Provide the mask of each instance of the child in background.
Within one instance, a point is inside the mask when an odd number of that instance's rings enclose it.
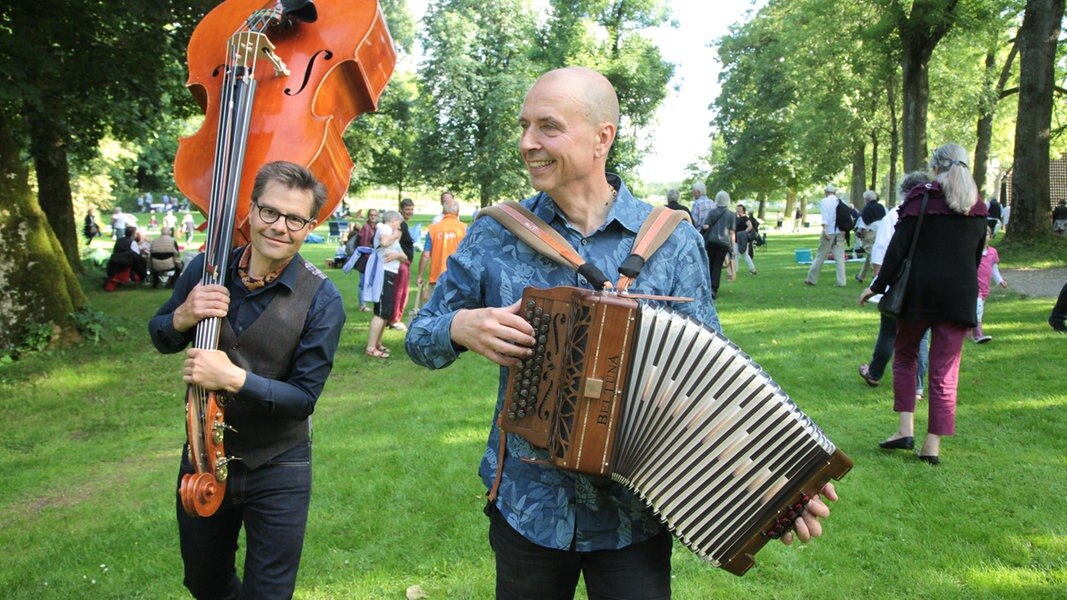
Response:
[[[977,273],[979,295],[977,301],[977,325],[973,330],[973,339],[975,343],[985,343],[993,339],[990,335],[983,335],[982,324],[985,301],[990,292],[992,282],[1004,288],[1009,286],[1001,275],[998,268],[999,258],[996,248],[989,245],[993,235],[992,228],[987,227],[986,244]]]

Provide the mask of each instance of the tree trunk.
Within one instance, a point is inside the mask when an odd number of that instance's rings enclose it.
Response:
[[[890,139],[890,148],[888,188],[884,204],[888,208],[896,206],[898,195],[896,178],[900,155],[900,137],[896,109],[896,86],[895,77],[891,77],[887,89],[887,102],[889,111],[891,132]]]
[[[903,88],[903,108],[902,123],[904,171],[911,172],[923,168],[927,152],[926,128],[927,124],[927,109],[929,97],[928,64],[929,57],[923,58],[924,47],[906,48],[902,62]]]
[[[980,195],[986,199],[990,196],[983,191],[987,174],[987,166],[991,141],[995,102],[991,97],[991,73],[995,66],[995,52],[991,50],[987,53],[985,61],[986,97],[980,101],[979,116],[976,133],[977,137],[976,144],[973,156],[972,174]]]
[[[787,219],[795,219],[796,210],[800,212],[800,224],[797,226],[802,226],[803,222],[807,220],[806,203],[797,196],[798,182],[795,171],[789,175],[786,188],[787,198]]]
[[[38,187],[38,205],[47,217],[50,226],[61,246],[68,263],[75,273],[82,272],[79,250],[77,225],[73,210],[69,163],[64,136],[55,126],[55,122],[28,109],[26,118],[31,139],[30,149],[36,171]]]
[[[877,130],[872,130],[871,135],[872,149],[872,153],[870,177],[870,186],[868,189],[876,191],[878,190],[878,153],[879,146],[878,139]]]
[[[865,179],[866,175],[865,156],[865,143],[861,142],[856,142],[854,148],[852,163],[852,170],[850,186],[850,202],[852,206],[858,208],[862,207],[862,195],[865,190]]]
[[[796,207],[796,200],[795,191],[791,188],[786,188],[786,196],[785,207],[783,217],[783,223],[794,223]]]
[[[1054,74],[1057,41],[1064,10],[1064,0],[1028,0],[1019,34],[1020,64],[1019,106],[1016,125],[1014,160],[1012,183],[1012,208],[1007,235],[1009,240],[1033,238],[1049,232],[1050,213],[1049,168],[1050,129],[1055,81]]]
[[[994,117],[997,103],[1003,98],[1003,92],[1008,79],[1012,71],[1012,66],[1018,50],[1018,38],[1016,38],[1002,67],[996,84],[992,84],[992,75],[995,68],[995,51],[987,52],[986,61],[986,80],[987,84],[986,96],[979,108],[980,117],[977,124],[977,139],[974,153],[972,173],[979,192],[986,198],[997,195],[998,189],[995,180],[993,185],[988,187],[991,193],[983,193],[986,181]]]
[[[925,159],[928,155],[926,133],[929,92],[929,62],[934,49],[951,27],[955,19],[954,10],[958,0],[913,0],[910,15],[905,15],[900,4],[895,5],[897,25],[902,46],[901,67],[903,82],[903,138],[904,170],[909,172],[923,168]]]
[[[8,175],[0,179],[0,256],[5,257],[0,263],[0,350],[17,342],[29,324],[48,323],[52,325],[54,342],[78,337],[72,313],[87,302],[57,238],[30,190],[27,173],[19,157],[19,152],[4,119],[0,113],[0,171]]]

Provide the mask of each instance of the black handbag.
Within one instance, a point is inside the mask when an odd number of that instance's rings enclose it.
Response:
[[[913,233],[907,256],[898,269],[887,290],[877,304],[881,313],[891,317],[898,318],[904,313],[905,295],[911,267],[912,259],[921,227],[928,199],[928,191],[926,191],[922,200],[918,222]]]

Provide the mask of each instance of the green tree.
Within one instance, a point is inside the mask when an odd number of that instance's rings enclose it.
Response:
[[[347,145],[351,150],[357,166],[352,188],[357,189],[373,182],[395,188],[398,202],[403,198],[405,190],[410,189],[420,181],[420,175],[416,167],[417,147],[416,110],[417,86],[413,75],[409,73],[396,73],[380,98],[377,112],[361,116],[345,134]]]
[[[616,139],[608,158],[607,168],[629,180],[647,151],[640,143],[644,130],[651,124],[657,109],[666,97],[669,82],[674,72],[674,66],[663,59],[659,50],[643,33],[646,29],[664,24],[668,20],[669,12],[660,0],[551,0],[549,16],[540,32],[541,47],[534,50],[533,59],[545,70],[570,65],[587,66],[604,74],[614,86],[620,102],[621,120]]]
[[[912,171],[922,168],[924,159],[927,155],[927,109],[929,102],[929,65],[934,49],[954,24],[958,0],[913,0],[908,12],[906,3],[899,0],[883,0],[887,5],[901,44],[901,67],[903,90],[903,103],[902,126],[904,171]]]
[[[173,0],[148,0],[137,2],[105,3],[82,0],[42,0],[4,4],[0,9],[0,89],[0,109],[10,124],[16,145],[34,161],[39,201],[72,269],[81,270],[71,192],[71,157],[89,159],[95,154],[99,140],[107,133],[123,139],[143,139],[170,109],[169,100],[181,89],[180,64],[192,25],[212,3],[207,0],[180,2]]]
[[[1027,0],[1022,27],[1019,32],[1020,60],[1020,85],[1016,132],[1012,192],[1013,204],[1008,233],[1009,238],[1027,238],[1047,235],[1050,216],[1049,187],[1049,166],[1050,130],[1055,82],[1055,66],[1057,43],[1062,27],[1065,0]]]
[[[425,19],[426,26],[421,35],[425,56],[419,75],[418,103],[420,116],[418,161],[428,182],[476,197],[483,208],[502,198],[517,198],[525,195],[528,185],[517,148],[517,118],[524,93],[533,82],[535,69],[528,50],[535,36],[534,17],[524,0],[502,0],[486,3],[469,0],[437,0],[431,4]]]

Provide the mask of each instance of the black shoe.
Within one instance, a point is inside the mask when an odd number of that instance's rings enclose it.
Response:
[[[1063,333],[1067,333],[1067,318],[1054,314],[1048,318],[1048,324],[1056,331]]]
[[[914,438],[910,436],[898,438],[884,441],[879,443],[879,447],[883,449],[895,450],[896,449],[910,450],[914,449]]]
[[[921,461],[927,462],[932,465],[936,467],[940,463],[938,455],[925,455],[919,454],[917,458]]]

